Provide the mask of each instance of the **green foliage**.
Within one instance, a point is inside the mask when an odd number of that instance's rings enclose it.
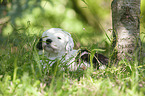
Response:
[[[82,47],[87,46],[91,51],[91,56],[93,56],[94,52],[97,51],[108,55],[113,53],[110,51],[110,47],[111,39],[109,33],[105,32],[105,35],[102,35],[104,31],[100,26],[100,22],[104,20],[108,21],[109,9],[106,5],[110,1],[104,0],[91,0],[51,0],[8,0],[5,7],[0,5],[2,11],[0,11],[1,15],[2,13],[0,21],[7,21],[4,23],[0,24],[0,41],[1,42],[0,49],[0,96],[70,96],[68,95],[75,96],[126,96],[144,96],[145,92],[145,72],[144,68],[145,60],[142,64],[135,59],[138,57],[132,57],[136,60],[131,62],[123,60],[119,62],[119,66],[111,66],[115,64],[110,62],[110,66],[103,70],[96,70],[92,68],[88,68],[87,70],[83,70],[69,71],[66,65],[59,61],[53,66],[47,65],[45,66],[40,63],[40,59],[44,61],[42,62],[48,64],[47,58],[43,56],[39,56],[36,48],[35,47],[43,31],[52,27],[60,27],[65,30],[71,33],[74,40],[76,44],[80,43]],[[0,0],[1,3],[6,0]],[[64,67],[65,71],[61,69]],[[2,14],[6,12],[6,15]],[[141,36],[144,38],[144,35]]]
[[[0,80],[0,95],[3,96],[39,96],[43,93],[39,92],[43,89],[41,85],[40,87],[40,81],[38,80],[32,80],[34,79],[30,77],[29,78],[28,73],[24,73],[21,78],[22,79],[18,79],[18,78],[15,80],[11,81],[11,76],[7,75],[6,74],[2,80],[1,82]]]
[[[16,37],[19,32],[23,33],[26,35],[35,34],[39,35],[44,31],[50,28],[55,27],[59,27],[71,33],[74,38],[75,41],[80,43],[83,46],[90,46],[89,44],[93,45],[94,42],[99,42],[104,41],[103,40],[99,38],[107,39],[101,35],[104,33],[100,27],[100,23],[98,23],[103,21],[105,17],[103,19],[102,17],[109,13],[109,11],[104,11],[106,10],[97,3],[99,3],[103,4],[103,1],[99,1],[94,2],[86,1],[89,7],[85,9],[80,7],[84,7],[87,5],[80,6],[80,4],[85,4],[80,0],[81,1],[73,0],[75,1],[61,0],[52,0],[46,1],[48,0],[43,1],[39,0],[24,0],[26,1],[20,0],[15,0],[7,2],[6,1],[6,5],[1,9],[3,9],[0,13],[4,15],[1,19],[7,22],[4,22],[4,26],[1,27],[2,32],[0,36],[2,40],[7,39],[8,35],[12,39]],[[96,3],[100,7],[92,6],[91,6],[92,3]],[[104,48],[105,43],[100,43],[98,47],[103,46]],[[19,29],[19,31],[18,31],[14,29]],[[3,14],[5,11],[6,15]],[[98,9],[103,11],[98,11]],[[4,5],[3,2],[2,5]],[[105,9],[108,10],[108,8]],[[77,38],[74,37],[78,36],[77,37]],[[103,12],[103,16],[102,15]]]
[[[145,1],[143,0],[141,0],[141,23],[145,23],[145,10],[144,9],[145,5]],[[145,27],[145,26],[144,25],[144,27]]]
[[[55,96],[53,95],[60,96],[66,96],[70,95],[74,96],[78,95],[79,96],[85,95],[83,96],[104,96],[102,95],[111,96],[127,96],[125,95],[134,96],[144,96],[145,92],[144,85],[145,76],[144,65],[145,62],[142,64],[136,60],[131,62],[123,60],[119,62],[119,65],[115,67],[116,66],[107,67],[106,69],[102,70],[97,70],[90,68],[86,70],[82,70],[70,71],[69,70],[66,65],[61,63],[61,61],[58,61],[54,66],[46,65],[44,69],[40,62],[40,58],[41,59],[45,62],[42,63],[48,63],[47,58],[42,56],[39,56],[35,47],[36,44],[38,39],[37,36],[29,37],[25,36],[22,32],[21,35],[19,33],[18,39],[22,41],[18,43],[17,47],[13,45],[17,40],[13,40],[13,43],[12,42],[8,40],[6,44],[4,42],[3,46],[6,45],[5,49],[1,48],[0,53],[0,69],[1,67],[0,74],[0,95],[3,96]],[[101,52],[105,50],[96,49],[92,49],[92,56],[96,50]],[[66,71],[62,70],[62,67],[64,67]],[[22,38],[24,41],[21,40]]]

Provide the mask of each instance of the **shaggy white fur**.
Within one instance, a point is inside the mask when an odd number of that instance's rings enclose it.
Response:
[[[42,38],[42,42],[41,40],[42,45],[42,49],[44,50],[39,51],[39,54],[44,54],[50,61],[49,63],[52,64],[49,66],[52,66],[53,63],[51,61],[52,60],[58,59],[62,61],[62,62],[66,62],[67,60],[70,70],[76,70],[77,68],[76,62],[75,64],[74,61],[77,54],[78,50],[73,50],[74,44],[73,40],[71,36],[72,35],[67,32],[59,28],[52,28],[48,30],[44,32],[43,31]]]

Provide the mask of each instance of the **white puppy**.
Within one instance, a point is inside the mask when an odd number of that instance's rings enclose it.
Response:
[[[70,70],[76,70],[77,68],[74,62],[75,58],[75,57],[77,54],[77,50],[73,50],[74,44],[73,40],[71,36],[68,32],[61,30],[63,29],[57,28],[52,28],[46,31],[42,34],[42,38],[38,44],[37,43],[37,48],[40,49],[42,49],[42,51],[39,51],[39,54],[43,54],[51,61],[48,63],[54,64],[50,62],[52,61],[50,60],[54,61],[52,60],[58,59],[62,61],[62,62],[66,62],[67,60]]]
[[[39,51],[39,52],[40,55],[44,54],[44,56],[46,56],[48,58],[49,62],[48,62],[51,67],[55,62],[57,58],[58,59],[61,61],[61,65],[62,63],[67,65],[70,70],[75,70],[79,68],[83,69],[87,69],[85,68],[90,67],[90,60],[91,52],[87,50],[73,50],[74,44],[73,40],[70,34],[67,32],[59,28],[52,28],[46,31],[42,34],[42,37],[37,45],[37,48],[42,51]],[[97,53],[95,53],[92,61],[95,68],[99,68],[100,64],[107,65],[108,63],[108,58],[105,56],[101,54]],[[73,62],[75,61],[80,61],[78,62]],[[75,60],[76,59],[78,60]]]

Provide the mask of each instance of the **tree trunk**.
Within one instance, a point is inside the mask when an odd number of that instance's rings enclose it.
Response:
[[[132,60],[132,57],[135,52],[139,50],[141,46],[140,33],[140,0],[113,0],[112,5],[112,16],[113,34],[114,39],[113,41],[113,45],[114,47],[117,51],[117,60],[125,59]]]

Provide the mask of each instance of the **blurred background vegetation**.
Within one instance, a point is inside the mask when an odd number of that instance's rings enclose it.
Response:
[[[112,31],[111,22],[111,4],[112,0],[0,0],[0,42],[1,44],[5,42],[6,43],[5,41],[9,41],[11,43],[15,46],[19,45],[23,40],[27,43],[30,41],[28,40],[24,40],[25,39],[34,37],[39,38],[37,37],[41,36],[42,32],[50,28],[61,28],[71,33],[74,40],[76,44],[75,48],[84,47],[100,48],[109,49],[109,47],[111,42],[112,41],[108,39],[111,38]],[[145,29],[145,0],[141,0],[141,38],[143,42],[144,40],[144,36],[145,32],[144,27]]]
[[[94,48],[98,48],[105,49],[102,53],[107,56],[111,55],[110,54],[110,47],[112,35],[111,18],[111,4],[112,0],[0,0],[0,96],[20,96],[24,94],[23,96],[36,96],[41,93],[43,94],[39,96],[55,96],[53,95],[62,96],[75,94],[71,96],[75,96],[81,94],[80,96],[84,95],[93,96],[114,96],[114,94],[117,96],[125,96],[126,94],[130,96],[145,96],[143,95],[138,95],[145,93],[144,80],[144,63],[137,67],[138,62],[133,60],[130,64],[128,61],[121,61],[118,68],[113,66],[104,70],[96,70],[94,73],[88,70],[80,72],[81,71],[71,72],[67,73],[62,70],[57,70],[58,66],[55,67],[56,71],[48,65],[49,73],[47,69],[43,69],[43,67],[39,61],[41,60],[45,60],[48,58],[43,58],[43,56],[39,56],[35,46],[41,35],[44,31],[50,28],[61,28],[70,33],[71,33],[75,43],[75,48],[86,47],[90,49]],[[145,0],[141,0],[141,35],[141,39],[143,43],[143,46],[145,49]],[[84,77],[79,81],[75,79],[83,76]]]

